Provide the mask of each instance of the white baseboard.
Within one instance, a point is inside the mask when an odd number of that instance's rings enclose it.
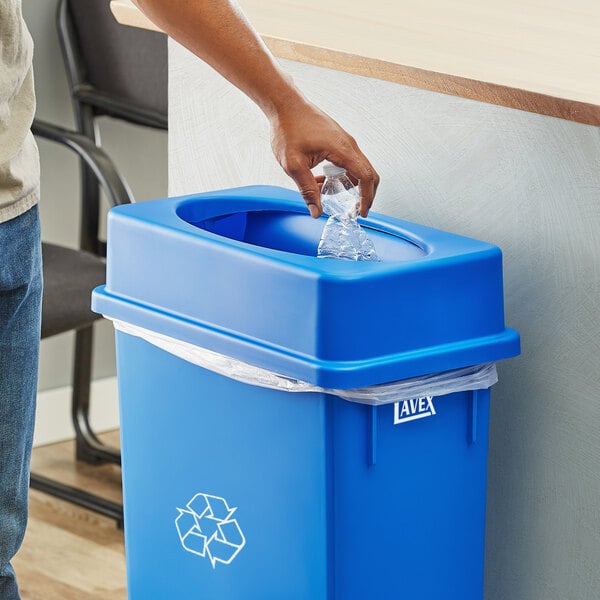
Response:
[[[36,423],[34,437],[34,446],[38,446],[73,439],[75,435],[71,419],[71,386],[43,391],[38,393],[37,402]],[[97,432],[112,430],[119,427],[118,395],[116,377],[92,381],[90,404],[90,420],[93,430]]]

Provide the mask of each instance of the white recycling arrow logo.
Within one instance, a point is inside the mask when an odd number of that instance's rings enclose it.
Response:
[[[245,545],[246,540],[236,520],[231,517],[238,508],[230,508],[224,498],[198,492],[187,504],[185,509],[177,508],[178,513],[175,523],[182,546],[187,551],[210,560],[213,570],[217,563],[230,564]]]

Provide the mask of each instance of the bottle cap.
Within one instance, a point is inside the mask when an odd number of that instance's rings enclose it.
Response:
[[[326,161],[323,166],[323,174],[327,177],[331,177],[336,176],[342,174],[346,172],[344,168],[340,167]]]

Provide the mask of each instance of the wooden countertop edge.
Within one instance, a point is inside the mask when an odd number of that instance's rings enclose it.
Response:
[[[265,42],[274,55],[278,57],[350,73],[379,79],[418,88],[540,114],[569,120],[591,125],[600,126],[600,106],[511,87],[427,70],[317,47],[263,35]]]
[[[600,105],[593,104],[547,95],[540,93],[418,68],[323,48],[268,36],[262,36],[266,44],[275,56],[317,66],[388,81],[400,84],[469,99],[564,119],[590,125],[600,126]],[[111,7],[116,19],[123,24],[157,31],[161,31],[132,4],[112,0]]]

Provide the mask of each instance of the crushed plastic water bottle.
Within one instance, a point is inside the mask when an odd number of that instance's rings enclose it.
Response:
[[[331,164],[325,164],[323,170],[326,178],[321,191],[321,201],[324,211],[329,217],[322,234],[317,253],[318,258],[333,258],[357,261],[380,261],[373,243],[357,221],[358,214],[359,198],[357,190],[347,175],[344,169]]]

